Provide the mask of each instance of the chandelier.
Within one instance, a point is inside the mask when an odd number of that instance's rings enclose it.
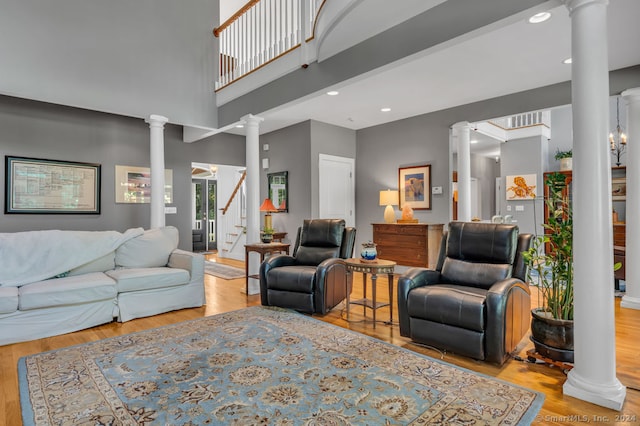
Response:
[[[627,135],[623,131],[620,125],[619,114],[619,96],[616,100],[617,118],[617,125],[615,131],[609,134],[609,139],[611,154],[616,157],[616,166],[621,166],[620,158],[626,149],[627,141]]]

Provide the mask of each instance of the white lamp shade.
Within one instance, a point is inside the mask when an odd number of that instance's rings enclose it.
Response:
[[[379,206],[387,206],[398,205],[399,203],[398,191],[384,190],[379,192]]]

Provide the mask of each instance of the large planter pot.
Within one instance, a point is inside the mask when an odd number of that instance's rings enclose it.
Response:
[[[574,363],[573,321],[556,319],[552,318],[550,314],[540,309],[532,309],[531,334],[531,339],[535,346],[536,352],[546,357],[556,361]]]

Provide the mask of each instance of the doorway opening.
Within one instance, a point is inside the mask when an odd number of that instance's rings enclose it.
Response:
[[[202,252],[217,251],[217,234],[216,230],[217,216],[217,167],[213,165],[198,163],[192,163],[192,250],[195,252]]]

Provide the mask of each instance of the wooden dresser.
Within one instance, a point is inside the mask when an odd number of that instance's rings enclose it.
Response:
[[[377,256],[382,259],[395,261],[399,265],[435,268],[437,261],[444,224],[419,223],[411,224],[401,224],[373,223],[373,240],[377,247]]]

